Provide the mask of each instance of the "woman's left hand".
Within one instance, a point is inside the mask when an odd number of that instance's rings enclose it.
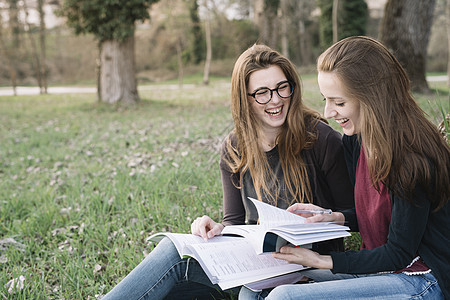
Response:
[[[305,266],[323,269],[333,269],[333,262],[331,256],[327,255],[321,255],[318,253],[311,250],[305,248],[299,247],[284,246],[280,250],[280,252],[276,252],[272,253],[273,257],[279,259],[285,260],[289,263],[294,263],[299,264]]]

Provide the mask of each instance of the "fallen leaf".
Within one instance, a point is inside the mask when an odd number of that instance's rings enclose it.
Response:
[[[102,271],[106,269],[106,266],[98,264],[97,263],[94,267],[93,274],[95,275],[102,272]]]
[[[21,275],[17,278],[11,280],[7,283],[5,285],[5,289],[7,289],[8,293],[11,294],[12,294],[18,290],[22,290],[24,287],[25,276]]]
[[[0,258],[0,263],[3,263],[1,264],[6,263],[8,262],[8,258],[4,255],[1,255]]]
[[[0,250],[6,250],[7,247],[10,246],[14,247],[20,250],[24,250],[26,246],[16,241],[12,238],[6,238],[4,239],[0,239]]]

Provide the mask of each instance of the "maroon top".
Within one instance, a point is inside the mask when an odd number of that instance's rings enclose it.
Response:
[[[370,180],[366,157],[363,147],[361,147],[360,154],[357,165],[355,183],[355,207],[358,218],[358,225],[362,240],[361,249],[373,249],[384,245],[387,243],[392,210],[390,194],[386,186],[380,182],[379,185],[380,191],[378,192],[372,184]],[[421,259],[418,255],[411,263],[403,269],[396,272],[404,272],[407,274],[416,274],[429,272],[430,270]]]

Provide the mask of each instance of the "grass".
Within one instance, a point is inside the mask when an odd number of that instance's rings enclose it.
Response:
[[[218,221],[221,217],[221,186],[218,165],[220,143],[232,127],[229,103],[229,78],[214,78],[210,86],[189,85],[181,89],[170,89],[157,86],[140,91],[141,103],[130,107],[115,107],[97,103],[94,95],[48,95],[0,97],[0,297],[4,299],[94,299],[99,295],[103,295],[140,262],[153,246],[147,242],[147,236],[159,231],[188,232],[192,220],[206,213]],[[445,111],[449,112],[448,91],[444,84],[436,84],[439,91],[431,96],[418,96],[420,103],[431,116],[436,117],[434,104],[427,106],[430,100],[440,102]],[[310,105],[319,110],[323,109],[314,75],[305,75],[303,79],[304,95]],[[23,287],[10,294],[5,286],[11,279],[24,277]]]

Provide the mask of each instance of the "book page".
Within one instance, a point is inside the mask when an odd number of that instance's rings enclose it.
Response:
[[[261,280],[266,278],[280,275],[303,269],[303,266],[296,264],[290,264],[285,261],[276,259],[269,253],[257,255],[253,247],[244,238],[234,238],[234,240],[223,243],[205,243],[188,245],[186,251],[190,255],[196,258],[210,279],[213,284],[218,284],[223,290],[233,287]]]
[[[349,227],[337,224],[326,222],[318,222],[316,223],[291,224],[275,226],[270,228],[275,228],[278,230],[282,230],[283,232],[295,234],[303,234],[320,232],[331,231],[336,231],[349,230]]]
[[[282,224],[299,224],[304,223],[305,218],[295,214],[263,202],[259,201],[256,199],[248,197],[252,202],[255,206],[258,212],[259,223],[266,226],[272,226]]]
[[[222,235],[232,234],[242,236],[240,237],[245,237],[248,241],[253,247],[257,254],[263,253],[263,243],[266,232],[265,228],[260,225],[230,225],[225,227],[222,231]]]
[[[307,282],[308,278],[303,275],[299,272],[294,272],[288,274],[269,278],[259,281],[250,283],[245,285],[247,288],[255,292],[258,292],[263,290],[264,289],[273,288],[277,286],[288,284],[294,284],[298,282]]]
[[[184,257],[185,255],[184,250],[187,245],[195,244],[220,242],[224,242],[230,239],[236,239],[232,237],[220,236],[216,236],[212,238],[207,241],[203,240],[203,238],[199,236],[191,234],[176,233],[166,232],[160,232],[149,237],[148,240],[152,241],[157,242],[161,241],[164,237],[170,238],[179,253],[180,257]]]
[[[336,231],[326,231],[314,233],[309,233],[297,235],[293,234],[286,233],[275,229],[270,231],[279,236],[290,243],[296,246],[302,245],[309,244],[316,242],[344,237],[352,235],[350,233],[344,230]]]

